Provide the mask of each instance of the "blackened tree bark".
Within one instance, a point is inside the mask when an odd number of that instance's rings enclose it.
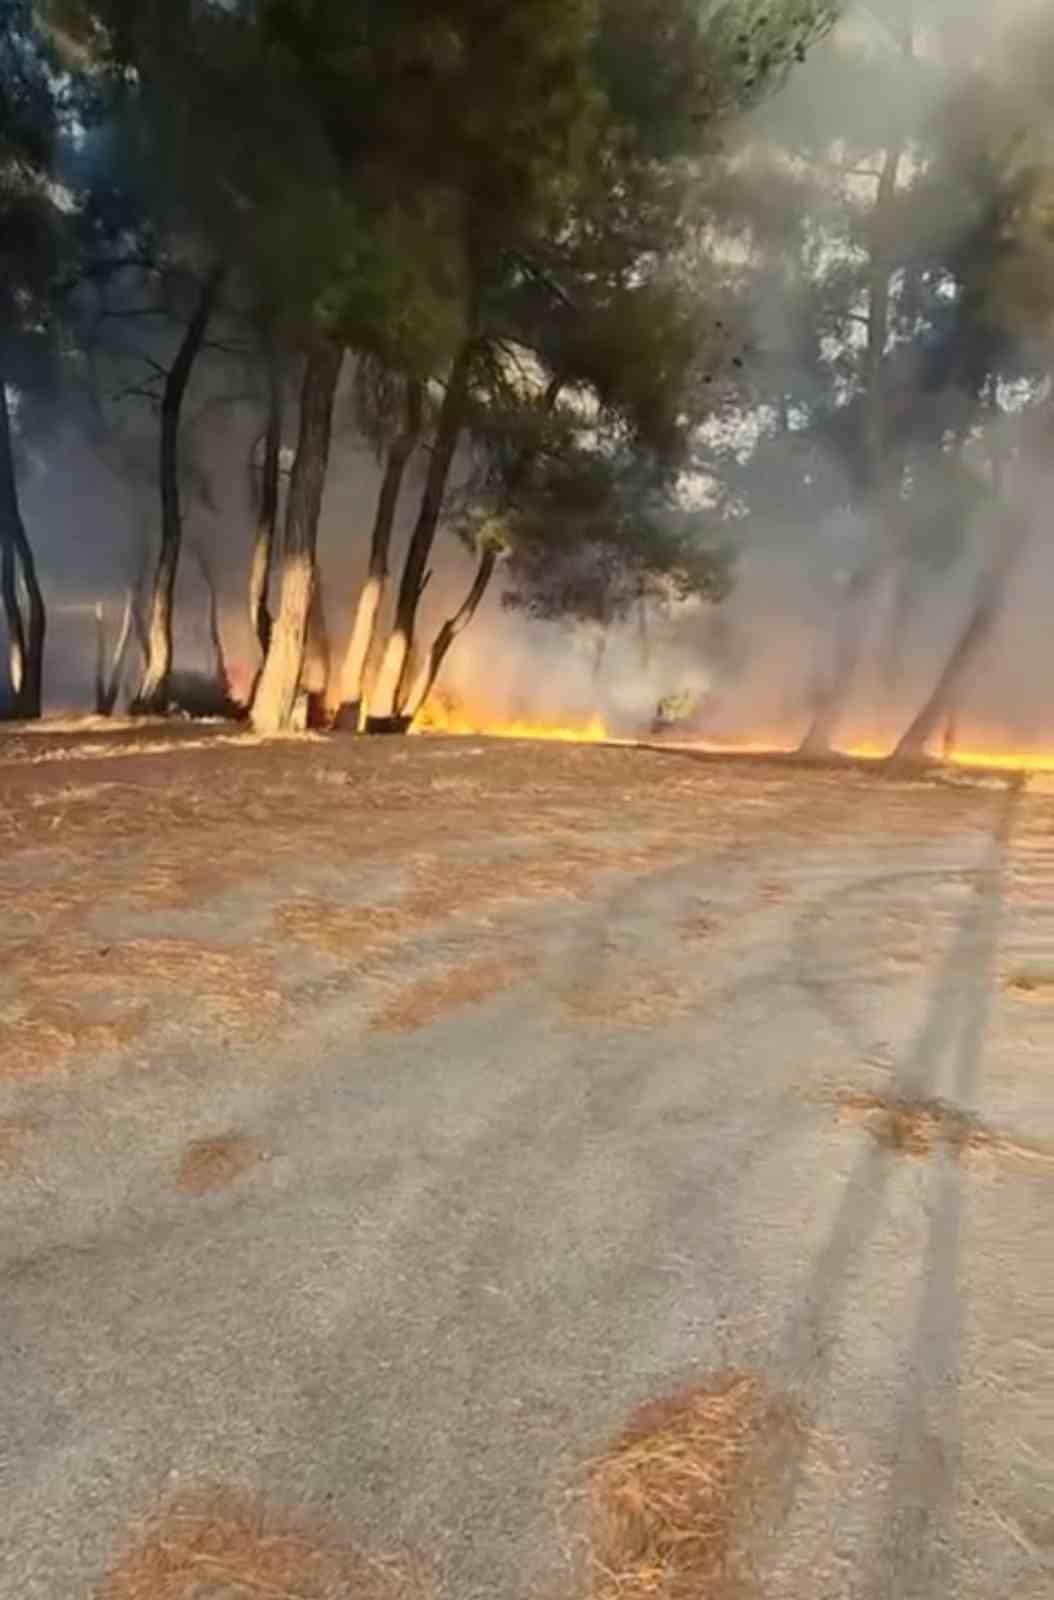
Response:
[[[487,591],[496,568],[499,553],[496,547],[488,546],[482,552],[472,584],[465,600],[455,614],[444,622],[437,635],[426,660],[411,689],[403,710],[412,721],[422,709],[437,679],[449,651],[457,638],[470,623]]]
[[[1002,606],[1007,582],[1027,543],[1030,528],[1021,517],[1014,517],[994,561],[978,580],[971,609],[929,697],[901,738],[891,757],[893,761],[921,759],[942,723],[947,721],[951,727],[951,742],[954,742],[959,694],[964,678],[990,634]]]
[[[192,368],[202,346],[224,277],[224,268],[217,266],[209,273],[164,385],[161,413],[160,470],[161,506],[161,546],[148,605],[146,662],[142,681],[132,706],[133,714],[158,713],[167,710],[169,682],[172,667],[173,605],[182,538],[179,472],[179,430],[182,405]]]
[[[21,516],[15,470],[9,406],[3,374],[0,370],[0,593],[8,634],[8,658],[13,698],[11,709],[16,718],[36,719],[42,714],[43,664],[46,624],[46,611],[37,576],[34,556]]]
[[[279,510],[283,412],[283,384],[278,354],[269,340],[266,351],[268,382],[268,415],[253,540],[249,587],[249,606],[250,624],[259,644],[262,660],[266,658],[270,643],[272,620],[269,608],[269,594]]]
[[[476,572],[466,598],[455,614],[443,623],[424,662],[410,677],[411,688],[399,710],[412,721],[422,709],[437,680],[446,658],[455,641],[471,622],[488,590],[498,563],[500,549],[492,537],[481,548]],[[502,509],[508,512],[538,453],[537,443],[525,446],[516,456],[507,474]],[[553,413],[565,381],[558,376],[552,378],[545,392],[542,408],[547,417]]]
[[[298,444],[287,503],[286,522],[280,557],[280,593],[266,660],[255,691],[250,715],[255,730],[270,733],[290,727],[300,684],[308,620],[314,588],[317,535],[331,441],[333,405],[343,359],[343,349],[326,339],[313,347],[306,360],[301,390]]]
[[[366,669],[375,640],[378,620],[387,590],[391,541],[397,507],[407,466],[419,442],[423,424],[423,385],[412,379],[407,383],[402,427],[388,446],[383,479],[379,493],[372,533],[368,571],[359,597],[349,643],[339,676],[331,686],[328,698],[333,717],[339,725],[355,732],[358,726]]]
[[[452,463],[466,420],[471,369],[475,350],[474,338],[465,341],[451,370],[438,421],[419,512],[404,563],[393,624],[374,690],[370,714],[385,718],[397,715],[408,691],[408,662],[413,645],[418,607],[428,576],[428,562],[435,540]]]

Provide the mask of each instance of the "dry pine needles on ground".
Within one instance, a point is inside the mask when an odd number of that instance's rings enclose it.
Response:
[[[343,1544],[327,1531],[295,1516],[275,1517],[256,1501],[219,1489],[179,1501],[142,1523],[96,1589],[96,1600],[427,1600],[431,1589],[423,1572],[414,1563],[372,1558]]]
[[[879,1145],[896,1153],[920,1158],[929,1156],[942,1145],[958,1160],[988,1160],[1004,1163],[1031,1163],[1054,1168],[1054,1142],[1032,1141],[989,1128],[972,1115],[940,1101],[899,1099],[863,1092],[847,1092],[839,1097],[838,1119],[862,1126]]]
[[[734,1370],[701,1387],[644,1408],[627,1429],[591,1467],[588,1482],[588,1600],[743,1600],[755,1591],[742,1537],[745,1524],[767,1488],[783,1443],[803,1430],[789,1407],[772,1397],[759,1375]]]

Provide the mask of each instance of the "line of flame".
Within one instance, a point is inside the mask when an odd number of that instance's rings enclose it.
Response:
[[[639,741],[615,736],[598,712],[582,722],[551,722],[529,719],[500,719],[441,694],[429,701],[415,722],[414,733],[464,735],[512,739],[591,743],[635,743]],[[1054,772],[1054,749],[1006,749],[994,745],[956,749],[947,759],[947,765],[1017,772]],[[776,735],[767,739],[755,737],[743,740],[715,741],[688,738],[676,743],[715,754],[766,755],[791,753],[795,745]],[[839,753],[855,759],[877,761],[889,757],[889,746],[861,738],[839,748]]]

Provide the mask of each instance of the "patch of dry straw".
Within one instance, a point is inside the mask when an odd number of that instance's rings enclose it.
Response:
[[[176,1178],[176,1187],[182,1193],[198,1196],[227,1187],[240,1176],[266,1157],[266,1152],[258,1140],[235,1132],[196,1139],[187,1146],[180,1160]]]
[[[508,951],[499,956],[487,956],[421,977],[397,992],[372,1015],[370,1025],[375,1031],[412,1032],[429,1026],[451,1012],[480,1004],[529,977],[536,969],[537,963],[524,951]]]
[[[260,1504],[223,1490],[180,1501],[139,1526],[126,1550],[115,1561],[96,1588],[96,1600],[425,1600],[430,1589],[421,1572],[411,1564],[371,1558],[337,1541],[326,1531],[296,1516],[270,1516]]]
[[[244,1039],[261,1036],[280,1020],[284,1001],[274,979],[273,963],[267,953],[250,947],[234,950],[181,938],[132,938],[104,946],[80,934],[72,934],[62,941],[8,943],[5,953],[9,971],[17,975],[17,998],[0,1021],[0,1077],[26,1077],[65,1067],[75,1055],[81,1062],[128,1047],[145,1036],[153,1022],[161,1022],[192,998],[196,1020]]]
[[[759,1498],[766,1492],[780,1449],[803,1430],[789,1407],[775,1399],[757,1374],[732,1370],[704,1386],[643,1408],[621,1437],[591,1467],[588,1480],[588,1600],[744,1600],[756,1590],[742,1535]]]
[[[939,1101],[896,1099],[870,1093],[848,1092],[839,1097],[838,1119],[862,1126],[880,1146],[902,1155],[921,1158],[929,1157],[938,1146],[944,1146],[957,1160],[1046,1166],[1054,1169],[1054,1141],[1026,1140],[988,1127],[974,1116]]]

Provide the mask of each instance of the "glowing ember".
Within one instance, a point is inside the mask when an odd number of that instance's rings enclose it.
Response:
[[[487,736],[514,739],[572,742],[601,742],[608,739],[608,731],[602,718],[595,712],[587,721],[576,724],[552,723],[522,719],[504,721],[468,707],[450,695],[436,695],[430,699],[416,719],[413,728],[413,733]]]

